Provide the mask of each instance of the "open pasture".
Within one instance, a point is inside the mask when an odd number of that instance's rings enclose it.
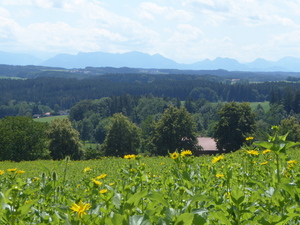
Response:
[[[34,118],[35,121],[42,122],[46,122],[50,123],[52,120],[57,119],[62,119],[68,117],[68,115],[61,115],[59,116],[50,116],[46,117]]]
[[[280,155],[278,165],[273,151],[242,150],[224,155],[194,157],[187,151],[181,153],[174,153],[168,157],[142,157],[128,154],[125,158],[103,158],[98,160],[84,161],[72,161],[68,159],[61,161],[39,161],[15,163],[11,162],[0,162],[0,177],[1,181],[0,198],[0,224],[112,224],[183,224],[187,225],[198,224],[298,224],[300,216],[299,196],[300,190],[300,163],[299,149],[294,149]],[[280,174],[280,181],[276,175]],[[276,173],[279,167],[280,173]]]

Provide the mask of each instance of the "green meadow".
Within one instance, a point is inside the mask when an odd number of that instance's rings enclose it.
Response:
[[[183,224],[187,225],[198,224],[299,224],[300,206],[299,200],[300,188],[299,174],[300,168],[300,158],[299,149],[293,149],[279,155],[271,150],[244,150],[222,155],[195,157],[187,151],[179,153],[175,152],[168,157],[144,157],[133,155],[128,155],[123,158],[105,157],[98,160],[82,161],[71,161],[67,158],[61,161],[40,161],[15,163],[6,161],[0,163],[1,190],[0,195],[0,218],[1,224],[105,224],[109,225],[122,224]]]

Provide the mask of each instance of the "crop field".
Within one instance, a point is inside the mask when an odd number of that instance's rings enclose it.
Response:
[[[0,177],[1,181],[0,198],[0,224],[105,224],[109,225],[124,224],[140,225],[157,224],[182,224],[187,225],[198,224],[299,224],[300,214],[299,196],[300,192],[300,158],[299,149],[292,149],[279,154],[270,150],[244,150],[222,155],[194,157],[190,151],[176,152],[167,157],[144,157],[133,155],[127,155],[123,158],[106,157],[98,160],[84,161],[71,161],[67,158],[61,161],[40,161],[15,163],[5,161],[0,163]]]

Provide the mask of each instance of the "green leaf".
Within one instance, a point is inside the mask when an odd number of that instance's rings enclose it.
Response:
[[[207,201],[211,201],[212,199],[212,197],[210,197],[203,195],[198,194],[194,196],[191,203],[192,204],[196,202]]]
[[[147,195],[148,191],[146,188],[145,190],[144,190],[140,192],[138,192],[131,196],[127,201],[129,204],[132,204],[132,202],[134,206],[138,206],[139,200],[140,202],[141,198],[145,197]]]
[[[288,192],[291,196],[292,197],[294,198],[295,194],[294,189],[295,187],[294,186],[287,183],[282,183],[278,185],[280,186],[279,187],[284,190]]]
[[[111,217],[106,217],[105,222],[106,225],[116,225],[116,224],[120,225],[124,225],[126,224],[126,220],[125,219],[122,215],[118,214],[113,214],[113,216]]]
[[[286,145],[286,149],[288,149],[295,146],[300,145],[300,142],[288,142]]]
[[[221,224],[229,225],[233,225],[232,224],[228,218],[223,214],[225,213],[219,212],[211,212],[210,214],[215,218],[213,219],[219,220],[217,221],[221,222]]]
[[[265,142],[254,142],[254,145],[262,147],[267,149],[271,149],[273,145],[273,143],[264,141]]]
[[[183,213],[185,214],[181,214],[177,219],[175,223],[175,225],[192,225],[194,218],[194,214],[190,213]]]
[[[192,212],[194,214],[200,215],[201,216],[209,212],[208,211],[206,208],[199,208],[197,209],[193,209]]]
[[[122,195],[118,193],[115,193],[114,198],[113,196],[112,201],[115,207],[118,209],[120,208]]]
[[[22,214],[21,215],[25,216],[29,211],[32,205],[38,202],[38,199],[34,199],[36,200],[33,200],[28,203],[23,205],[24,206],[19,207],[18,211]]]
[[[199,215],[195,214],[193,222],[193,224],[202,225],[206,224],[206,219],[205,219]]]
[[[231,198],[233,202],[237,205],[239,205],[243,202],[245,198],[244,193],[239,187],[234,187],[234,188],[231,193]]]
[[[149,194],[146,196],[144,197],[148,198],[153,201],[156,201],[167,207],[168,206],[168,202],[163,198],[163,195],[156,193],[151,193],[153,194]]]
[[[149,219],[146,215],[142,216],[138,215],[135,215],[129,218],[129,224],[132,225],[151,225],[151,223]]]
[[[272,187],[270,187],[265,193],[268,198],[271,198],[273,196],[275,189]]]

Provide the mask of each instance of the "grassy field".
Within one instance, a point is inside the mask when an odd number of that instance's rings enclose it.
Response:
[[[44,122],[48,122],[49,124],[52,120],[57,119],[62,119],[68,117],[67,115],[62,115],[60,116],[52,116],[46,117],[34,118],[35,121]]]
[[[270,108],[269,102],[267,101],[263,102],[250,102],[250,106],[252,110],[255,110],[259,104],[263,107],[264,111],[267,112]]]
[[[133,155],[129,155],[124,158],[103,158],[99,160],[83,161],[72,161],[68,159],[61,161],[43,161],[12,163],[14,162],[0,162],[0,169],[1,188],[0,197],[0,224],[98,224],[102,225],[131,224],[147,225],[154,224],[182,224],[186,225],[219,224],[299,224],[300,212],[299,196],[300,192],[299,170],[300,153],[299,149],[290,151],[286,154],[277,155],[271,151],[242,150],[225,155],[194,157],[187,151],[180,154],[175,152],[169,157],[141,157]]]

